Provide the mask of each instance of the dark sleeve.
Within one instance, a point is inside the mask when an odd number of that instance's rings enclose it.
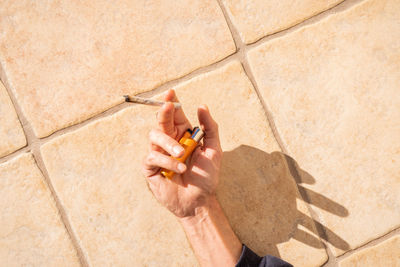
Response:
[[[243,243],[242,253],[240,257],[238,262],[235,267],[293,267],[292,265],[276,257],[267,255],[268,256],[261,257],[256,254],[245,245]]]

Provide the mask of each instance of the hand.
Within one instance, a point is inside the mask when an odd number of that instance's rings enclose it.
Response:
[[[183,156],[183,148],[178,142],[186,130],[193,127],[187,119],[182,109],[175,109],[172,103],[166,103],[159,111],[157,116],[158,124],[158,128],[151,131],[149,135],[150,141],[150,151],[144,160],[143,167],[143,173],[148,180],[149,186],[157,200],[165,206],[173,213],[177,216],[182,218],[196,215],[196,209],[208,205],[208,202],[215,196],[215,192],[218,182],[218,177],[221,163],[222,153],[220,145],[217,123],[213,120],[207,107],[203,105],[198,108],[198,118],[202,129],[205,133],[203,144],[198,146],[187,161],[187,165],[172,158],[169,155],[176,157]],[[171,180],[164,177],[160,172],[161,168],[165,168],[174,171],[175,175]],[[169,90],[165,96],[165,101],[179,102],[173,90]]]
[[[211,116],[206,106],[199,106],[198,111],[198,118],[202,129],[205,133],[203,144],[198,146],[187,161],[186,165],[168,156],[182,157],[183,151],[178,141],[187,129],[192,128],[182,109],[175,109],[171,103],[167,103],[158,111],[158,128],[150,131],[150,151],[144,161],[143,166],[143,172],[149,182],[149,186],[156,198],[173,213],[180,218],[181,223],[192,246],[201,266],[235,266],[241,254],[242,244],[234,233],[215,196],[222,156],[217,125]],[[176,173],[171,180],[163,177],[160,171],[162,167],[171,170]],[[165,97],[165,101],[179,102],[173,90],[169,90]]]

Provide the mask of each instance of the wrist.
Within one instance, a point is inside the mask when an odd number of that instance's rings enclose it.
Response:
[[[242,244],[233,231],[215,195],[206,200],[204,205],[197,207],[193,216],[184,217],[179,219],[193,248],[201,266],[235,266],[241,254],[242,248]]]
[[[212,212],[218,209],[221,209],[218,200],[217,200],[215,195],[210,195],[204,203],[204,204],[200,206],[195,208],[194,213],[193,215],[188,216],[180,218],[179,219],[180,223],[185,227],[192,227],[202,223],[203,222],[210,219],[212,215]]]

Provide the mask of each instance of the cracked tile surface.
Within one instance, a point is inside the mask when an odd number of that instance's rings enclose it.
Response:
[[[0,208],[1,212],[0,221],[0,258],[2,266],[80,266],[77,254],[72,244],[61,220],[53,199],[41,173],[36,165],[34,160],[31,154],[22,154],[22,155],[6,163],[0,165]]]
[[[342,0],[308,0],[304,1],[278,0],[271,1],[259,0],[222,0],[228,11],[233,23],[237,28],[242,39],[246,43],[252,43],[263,37],[286,29],[297,24],[344,1]]]
[[[331,232],[327,234],[336,256],[349,249],[357,247],[400,226],[400,178],[399,174],[400,150],[400,95],[398,91],[400,84],[400,3],[394,0],[380,1],[369,0],[361,3],[346,11],[329,17],[313,25],[301,28],[297,31],[262,45],[249,52],[250,64],[263,97],[273,114],[276,125],[289,152],[309,174],[317,181],[313,184],[304,186],[304,190],[308,191],[313,207],[321,217],[322,223]],[[326,205],[326,198],[331,200],[339,209]]]
[[[19,120],[13,106],[5,87],[0,80],[0,157],[4,156],[26,145],[26,141],[24,133]]]
[[[122,94],[134,94],[152,89],[160,84],[184,75],[200,67],[211,64],[235,52],[235,47],[230,32],[217,2],[211,0],[177,1],[99,1],[35,2],[25,1],[2,1],[0,9],[0,61],[13,91],[25,115],[30,122],[36,135],[40,137],[46,136],[57,130],[82,121],[123,101]]]

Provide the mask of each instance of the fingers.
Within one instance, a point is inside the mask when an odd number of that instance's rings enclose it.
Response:
[[[185,125],[186,128],[191,128],[191,126],[188,120],[183,111],[182,107],[178,109],[175,109],[174,118],[175,124],[180,125]],[[174,90],[171,89],[167,91],[164,97],[164,100],[170,102],[179,102],[179,101]]]
[[[205,105],[201,105],[198,109],[198,118],[201,126],[205,133],[205,135],[203,141],[204,147],[214,149],[218,151],[221,151],[219,136],[218,127],[217,123],[215,122],[213,118],[212,118],[207,106]]]
[[[151,151],[145,159],[144,164],[144,168],[145,174],[149,174],[150,172],[154,172],[155,169],[163,168],[174,171],[174,172],[178,173],[182,173],[186,171],[186,165],[173,158],[172,158],[157,151]]]
[[[174,117],[175,109],[172,103],[168,102],[162,106],[158,112],[157,117],[159,129],[168,135],[171,136],[175,137],[177,135],[175,126]]]
[[[149,138],[152,145],[155,145],[162,148],[163,149],[171,155],[175,157],[179,157],[183,155],[184,151],[183,147],[173,138],[168,135],[160,130],[151,130],[149,134]]]
[[[186,169],[186,165],[172,158],[168,155],[163,154],[165,151],[170,154],[176,157],[182,156],[184,152],[183,148],[177,141],[160,130],[154,129],[149,133],[150,145],[150,152],[144,160],[143,166],[143,172],[146,177],[155,176],[153,175],[160,171],[160,168],[165,168],[173,171],[179,173],[183,173]]]

